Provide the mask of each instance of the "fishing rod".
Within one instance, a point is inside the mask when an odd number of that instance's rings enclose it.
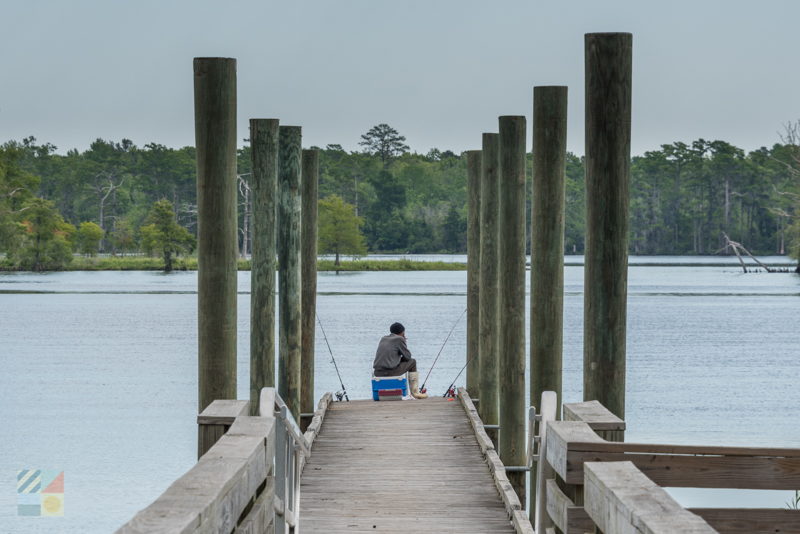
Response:
[[[425,378],[419,391],[425,394],[426,390],[426,385],[427,381],[441,354],[446,344],[453,332],[455,328],[467,311],[467,310],[466,307],[462,313],[454,324],[444,341],[430,369]]]
[[[343,396],[347,402],[349,402],[349,398],[346,391],[346,387],[344,385],[336,362],[323,326],[321,322],[320,318],[318,314],[316,314],[317,321],[319,325],[328,349],[332,359],[333,364],[340,382],[341,391],[337,392],[336,397],[340,402]]]
[[[471,362],[477,355],[473,355],[461,369],[458,374],[448,387],[442,397],[454,397],[455,393],[453,389],[456,382],[463,372]]]

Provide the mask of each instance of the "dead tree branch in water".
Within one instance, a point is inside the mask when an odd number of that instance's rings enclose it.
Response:
[[[772,268],[762,263],[756,258],[741,244],[731,240],[727,234],[724,231],[722,234],[726,244],[724,248],[726,250],[730,248],[736,255],[745,273],[748,273],[747,267],[742,258],[740,252],[743,252],[767,272],[775,272]]]

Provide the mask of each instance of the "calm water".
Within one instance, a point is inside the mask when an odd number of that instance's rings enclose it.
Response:
[[[0,274],[0,390],[4,438],[0,447],[0,532],[110,532],[150,502],[194,463],[196,451],[196,273],[107,272],[77,273]],[[650,442],[751,444],[800,447],[800,424],[796,423],[800,396],[800,276],[792,274],[744,274],[734,265],[727,267],[630,267],[629,293],[627,439]],[[351,398],[368,397],[371,359],[378,339],[396,319],[406,324],[410,347],[426,372],[448,332],[465,307],[465,272],[370,273],[319,274],[318,310]],[[15,471],[26,467],[65,470],[65,518],[16,518]],[[569,402],[581,400],[582,324],[582,267],[565,268],[564,399]],[[681,490],[674,492],[685,503],[700,506],[747,505],[781,507],[788,498],[786,492],[728,493]],[[465,324],[460,322],[429,381],[429,391],[440,395],[464,364]],[[239,398],[246,398],[248,386],[249,272],[239,274]],[[316,394],[338,389],[333,367],[318,329]]]

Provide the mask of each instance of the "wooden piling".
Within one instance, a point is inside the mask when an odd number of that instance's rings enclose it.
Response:
[[[477,396],[480,382],[479,338],[480,278],[480,235],[481,231],[480,216],[480,205],[482,154],[480,150],[467,151],[467,177],[468,203],[467,248],[467,347],[466,355],[467,367],[467,390]]]
[[[302,314],[301,400],[300,407],[301,413],[312,414],[315,410],[314,382],[315,364],[315,330],[317,275],[318,205],[319,149],[302,150],[302,223],[301,227],[302,259],[301,279],[302,283]],[[311,421],[311,416],[300,417],[300,426],[303,432]]]
[[[531,287],[530,310],[530,403],[541,411],[540,401],[544,391],[556,392],[556,407],[561,405],[562,387],[563,301],[564,261],[565,193],[567,86],[540,86],[533,89],[533,165],[531,239],[531,264],[530,273]],[[534,509],[536,486],[533,480],[529,495],[529,511]]]
[[[301,264],[301,128],[296,126],[279,126],[279,163],[278,186],[277,235],[279,294],[279,393],[297,421],[300,417],[301,389]]]
[[[525,201],[526,183],[525,160],[526,121],[524,116],[500,116],[499,121],[500,172],[499,199],[499,306],[500,327],[499,336],[499,381],[501,385],[499,399],[500,414],[499,455],[506,466],[524,466],[526,460],[525,345],[525,271],[526,264],[525,245]],[[525,502],[525,472],[513,471],[508,473],[508,478],[517,492],[521,502]]]
[[[251,183],[253,207],[252,214],[251,294],[250,359],[250,415],[258,415],[259,398],[262,387],[275,387],[275,344],[274,333],[275,327],[276,215],[278,165],[278,133],[279,121],[275,119],[250,119],[250,134],[252,169]]]
[[[584,296],[584,399],[599,401],[614,414],[623,419],[625,414],[626,320],[629,177],[630,173],[632,39],[630,33],[598,33],[585,35],[586,207],[586,234]]]
[[[237,244],[236,73],[236,60],[231,58],[195,58],[193,63],[197,177],[198,226],[198,406],[200,413],[215,399],[236,399],[237,301]]]
[[[499,135],[495,133],[483,133],[482,138],[480,222],[481,228],[480,245],[479,338],[480,368],[479,397],[478,411],[485,425],[497,425],[499,421],[498,388],[498,347],[499,323],[498,319],[499,303],[498,284],[499,196]],[[491,428],[486,431],[497,447],[497,431]]]
[[[531,270],[530,364],[531,368],[530,395],[531,403],[538,403],[544,391],[554,391],[557,395],[557,406],[561,405],[562,377],[563,306],[563,267],[564,247],[567,87],[561,86],[534,87],[533,134],[533,184],[531,230]]]

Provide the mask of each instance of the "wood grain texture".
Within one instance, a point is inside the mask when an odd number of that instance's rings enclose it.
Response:
[[[499,135],[495,133],[484,133],[482,137],[481,186],[480,218],[481,222],[480,253],[479,326],[480,379],[479,388],[479,414],[484,424],[498,425],[499,421],[498,388],[498,349],[499,323],[498,319],[499,297],[498,289],[499,249]],[[497,446],[497,431],[487,432]]]
[[[715,529],[722,534],[800,534],[800,511],[787,509],[749,509],[723,508],[719,509],[707,508],[690,508],[689,511],[701,517]]]
[[[302,150],[302,214],[301,237],[302,250],[301,269],[302,292],[301,357],[301,395],[300,409],[301,413],[310,413],[314,411],[314,377],[316,313],[318,214],[319,150],[315,149]],[[305,431],[310,421],[298,416],[298,420],[301,430]]]
[[[633,465],[629,462],[593,463],[585,464],[584,497],[584,507],[586,512],[602,532],[618,534],[711,534],[717,532],[701,518],[682,508],[666,491],[659,487]]]
[[[529,501],[529,509],[534,520],[535,530],[541,532],[553,524],[546,512],[547,501],[546,496],[546,481],[554,478],[555,474],[550,464],[546,461],[547,431],[549,425],[557,419],[558,406],[556,393],[551,391],[544,391],[539,404],[540,408],[538,427],[538,449],[537,453],[538,461],[530,463],[535,466],[535,470],[531,474],[531,497]],[[533,429],[533,424],[529,427]]]
[[[250,505],[269,488],[268,478],[271,474],[271,459],[274,455],[274,418],[241,416],[236,420],[228,431],[190,470],[169,486],[165,492],[146,508],[137,514],[116,532],[120,534],[151,534],[183,532],[232,532],[239,521],[247,516]]]
[[[630,461],[659,486],[676,487],[791,490],[800,487],[800,449],[644,444],[611,442],[601,439],[586,423],[562,421],[549,424],[547,435],[547,459],[561,479],[568,484],[581,484],[584,476],[583,468],[584,462],[609,462]]]
[[[525,214],[526,181],[525,160],[526,121],[524,116],[501,116],[499,120],[499,148],[500,160],[499,211],[501,215],[499,226],[499,350],[499,382],[502,386],[499,392],[499,420],[500,426],[498,449],[502,461],[507,465],[526,465],[526,440],[525,429],[527,414],[525,402],[525,371],[526,367],[525,338],[525,284],[526,270],[525,239],[526,235]],[[521,501],[525,502],[525,472],[509,472],[508,476]]]
[[[625,419],[626,330],[628,218],[630,167],[632,51],[632,35],[627,33],[601,33],[585,35],[585,49],[586,229],[584,280],[584,400],[598,400],[616,416]]]
[[[480,236],[481,232],[480,215],[480,196],[481,186],[482,152],[478,150],[467,151],[467,181],[468,203],[467,232],[467,337],[466,358],[468,363],[466,380],[467,390],[476,395],[479,395],[480,373],[479,338],[480,278]]]
[[[229,58],[195,58],[193,63],[194,75],[194,100],[197,176],[198,249],[198,412],[202,412],[215,399],[235,399],[237,395],[236,379],[237,321],[237,272],[238,236],[237,232],[236,91],[236,60]]]
[[[300,417],[302,301],[301,296],[301,128],[294,126],[279,126],[279,164],[278,187],[277,233],[279,296],[279,370],[278,391],[297,421]]]
[[[576,506],[561,490],[555,480],[551,479],[546,482],[545,490],[546,494],[546,511],[553,524],[557,527],[565,534],[580,534],[593,531],[594,523],[582,506]]]
[[[566,403],[562,405],[563,413],[563,420],[568,421],[577,421],[587,423],[592,430],[596,431],[624,431],[626,427],[625,421],[621,419],[612,413],[596,400],[577,403]]]
[[[561,405],[562,373],[564,253],[566,144],[567,122],[567,86],[541,86],[534,87],[533,120],[533,170],[531,216],[531,235],[530,362],[530,399],[540,399],[544,391],[554,391],[558,397],[557,405]]]
[[[260,392],[263,387],[275,387],[275,286],[276,258],[276,216],[278,161],[278,135],[279,121],[275,119],[250,119],[250,133],[252,172],[250,183],[252,191],[252,227],[250,337],[250,397],[251,415],[256,415]]]
[[[455,533],[516,532],[500,497],[464,410],[459,403],[432,397],[423,401],[387,402],[357,401],[330,404],[301,481],[301,525],[304,532],[402,532],[417,531]]]
[[[202,412],[197,417],[197,424],[222,424],[230,426],[238,416],[245,415],[249,408],[250,402],[245,400],[229,400],[215,400]]]

